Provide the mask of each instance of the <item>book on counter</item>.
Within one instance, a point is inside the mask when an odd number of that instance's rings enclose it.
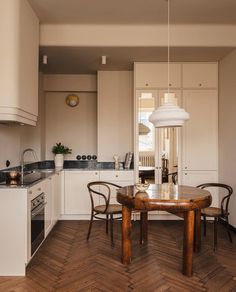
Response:
[[[126,154],[124,166],[125,169],[130,169],[131,164],[133,157],[133,152],[130,152],[126,153]]]

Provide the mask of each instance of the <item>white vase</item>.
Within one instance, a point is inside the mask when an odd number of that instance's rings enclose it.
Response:
[[[55,163],[55,168],[63,168],[64,160],[64,155],[62,154],[56,154],[55,157],[54,161]]]

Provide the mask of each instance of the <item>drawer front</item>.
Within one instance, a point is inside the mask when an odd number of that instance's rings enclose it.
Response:
[[[134,172],[132,171],[100,171],[100,180],[102,181],[106,181],[111,182],[111,181],[115,182],[122,181],[133,181],[134,177]]]
[[[28,189],[28,196],[29,200],[32,200],[33,199],[45,191],[45,186],[44,182],[44,181],[37,184],[34,185]]]

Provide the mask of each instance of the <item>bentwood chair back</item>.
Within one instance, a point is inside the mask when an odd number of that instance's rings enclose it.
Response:
[[[229,218],[229,209],[228,211],[230,198],[233,192],[233,190],[231,186],[225,184],[219,183],[207,183],[199,185],[197,187],[202,189],[209,188],[218,188],[222,190],[222,189],[226,191],[226,195],[222,196],[220,208],[213,207],[209,207],[201,210],[201,215],[203,216],[204,222],[204,236],[206,236],[206,217],[209,217],[214,218],[214,250],[216,250],[217,246],[217,225],[218,221],[222,221],[227,230],[228,235],[230,242],[232,242],[232,238],[230,233]]]

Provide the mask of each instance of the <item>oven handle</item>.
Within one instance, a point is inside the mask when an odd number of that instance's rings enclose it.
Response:
[[[44,207],[47,203],[48,202],[41,204],[36,208],[36,211],[31,213],[31,218],[33,218],[42,211]]]

